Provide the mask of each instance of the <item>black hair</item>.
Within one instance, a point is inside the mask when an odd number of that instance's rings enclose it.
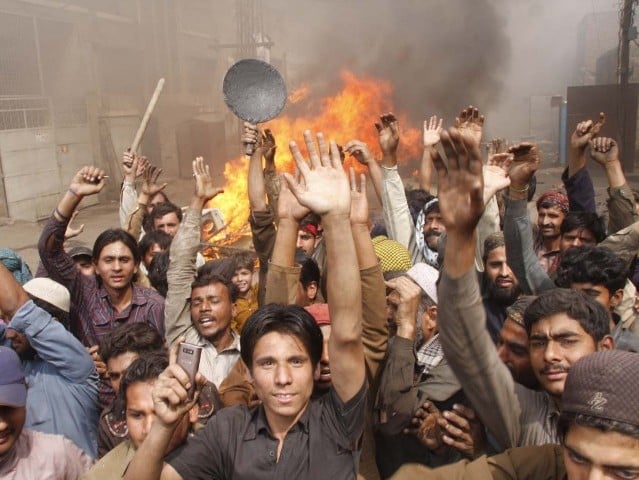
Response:
[[[580,246],[570,248],[562,255],[561,260],[557,268],[556,284],[560,287],[569,288],[575,283],[591,283],[595,285],[604,285],[611,295],[625,286],[628,269],[624,260],[607,248],[600,246]]]
[[[542,293],[526,308],[523,318],[528,336],[530,335],[533,325],[543,319],[559,313],[563,313],[578,322],[588,335],[592,337],[596,344],[606,336],[610,334],[610,315],[606,308],[589,296],[580,291],[563,288],[555,288]]]
[[[639,440],[639,426],[617,421],[589,415],[565,412],[561,412],[559,417],[558,426],[558,433],[560,438],[563,443],[571,425],[575,425],[597,429],[604,432],[616,432]]]
[[[126,231],[118,228],[119,229],[109,229],[102,232],[95,241],[93,248],[93,258],[94,262],[97,262],[103,249],[108,245],[118,242],[122,242],[131,252],[136,266],[140,264],[140,256],[137,243],[134,237]]]
[[[321,217],[313,212],[311,212],[302,218],[299,224],[299,229],[302,229],[308,225],[311,225],[317,228],[318,232],[318,237],[321,231],[320,227],[321,223]]]
[[[122,405],[126,405],[126,392],[129,386],[136,383],[152,381],[156,380],[163,371],[168,367],[169,363],[168,353],[166,351],[162,352],[155,352],[144,354],[130,364],[123,374],[121,381],[119,394],[123,400]]]
[[[269,304],[258,309],[249,317],[244,325],[240,339],[241,358],[251,371],[252,369],[253,353],[256,345],[260,338],[269,333],[276,332],[292,336],[299,340],[304,346],[311,360],[314,369],[321,359],[323,344],[323,337],[320,329],[312,315],[302,307],[295,305]]]
[[[156,244],[163,250],[167,250],[171,243],[171,238],[166,232],[159,230],[155,230],[147,233],[140,239],[138,247],[140,257],[143,258],[151,247]]]
[[[255,265],[256,257],[255,253],[248,251],[242,251],[235,254],[231,257],[234,263],[234,271],[243,268],[253,271],[255,270]]]
[[[170,261],[169,259],[170,255],[169,249],[159,253],[154,256],[148,268],[148,277],[151,285],[161,296],[166,298],[168,291],[168,285],[167,274]]]
[[[128,352],[132,352],[141,355],[165,349],[164,343],[164,339],[158,331],[152,326],[146,323],[140,322],[134,322],[121,325],[116,327],[101,340],[100,347],[100,354],[104,362],[107,363],[109,359],[123,354]]]
[[[181,208],[174,204],[169,202],[164,202],[156,205],[153,209],[150,214],[150,226],[153,227],[155,220],[161,218],[170,213],[175,213],[180,223],[182,220],[183,216]],[[150,229],[155,230],[154,227]]]
[[[319,287],[321,277],[321,273],[317,263],[314,259],[309,257],[301,265],[300,278],[300,282],[305,290],[312,282],[316,282]]]
[[[594,212],[573,211],[569,211],[566,215],[560,227],[560,234],[562,235],[568,232],[578,229],[585,229],[590,231],[594,236],[598,244],[606,238],[605,227],[602,218]]]
[[[435,198],[432,194],[423,189],[413,189],[409,190],[405,190],[407,200],[407,204],[414,224],[415,223],[419,214],[422,210],[425,204]]]
[[[224,285],[227,289],[230,301],[233,303],[237,300],[238,294],[237,287],[226,277],[210,271],[204,270],[201,267],[191,285],[191,290],[198,288],[207,286],[211,284],[218,283]],[[208,262],[206,265],[212,262]]]

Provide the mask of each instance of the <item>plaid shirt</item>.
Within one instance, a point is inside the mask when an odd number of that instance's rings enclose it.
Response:
[[[72,333],[87,347],[100,344],[100,340],[120,324],[136,322],[145,322],[156,328],[164,338],[165,335],[164,322],[164,300],[155,290],[138,286],[133,284],[132,300],[130,305],[120,312],[115,309],[106,290],[96,276],[88,277],[79,273],[72,259],[63,249],[64,235],[68,222],[60,222],[52,216],[47,222],[41,235],[38,246],[41,262],[51,278],[68,288],[71,296],[70,323]],[[100,400],[102,404],[112,396],[112,391],[109,384],[101,380],[100,389]],[[52,249],[47,249],[47,241],[52,235],[54,238]]]
[[[421,369],[421,375],[426,375],[430,370],[438,365],[443,358],[443,351],[439,340],[439,336],[436,335],[419,348],[416,352],[418,371]]]

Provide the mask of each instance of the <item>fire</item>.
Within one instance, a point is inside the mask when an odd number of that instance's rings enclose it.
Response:
[[[295,139],[304,151],[302,132],[308,128],[314,133],[322,132],[328,140],[333,140],[342,145],[353,139],[358,139],[368,144],[375,158],[381,158],[375,126],[379,115],[393,110],[390,101],[392,97],[392,88],[389,82],[359,76],[344,70],[341,75],[344,86],[335,96],[324,98],[316,102],[309,101],[305,109],[308,113],[293,117],[284,115],[260,126],[272,130],[277,142],[276,164],[279,171],[294,171],[294,162],[288,150],[288,142]],[[226,182],[224,187],[225,193],[215,198],[210,205],[220,209],[227,224],[226,235],[237,236],[232,233],[248,232],[247,220],[249,212],[247,185],[248,159],[243,157],[226,164],[224,175]],[[398,154],[399,159],[417,159],[421,153],[421,132],[409,126],[407,117],[401,113],[395,112],[400,124],[401,141]],[[304,85],[292,93],[289,101],[294,95],[298,104],[302,98],[309,99],[311,93],[308,86]],[[344,163],[345,168],[353,167],[357,172],[363,172],[367,169],[348,155]]]
[[[310,90],[307,84],[303,84],[302,86],[294,90],[288,97],[288,103],[295,104],[307,98],[310,92]]]

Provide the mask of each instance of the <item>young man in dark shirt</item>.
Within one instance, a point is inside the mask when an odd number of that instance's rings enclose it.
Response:
[[[342,166],[336,144],[331,142],[330,151],[322,135],[318,135],[319,152],[308,130],[304,135],[311,162],[304,160],[295,142],[291,142],[291,151],[304,178],[304,186],[287,174],[283,188],[289,188],[301,204],[321,216],[328,259],[328,300],[332,324],[328,347],[331,360],[332,386],[328,393],[317,400],[311,400],[314,376],[319,373],[318,367],[322,349],[321,331],[309,313],[299,307],[273,305],[261,308],[246,321],[241,341],[241,352],[262,405],[250,411],[245,405],[221,410],[194,439],[163,462],[162,454],[181,418],[192,404],[187,399],[188,376],[178,365],[172,364],[159,378],[153,393],[157,419],[130,465],[125,479],[231,478],[236,479],[281,478],[312,479],[320,478],[351,479],[357,475],[360,438],[363,430],[366,402],[364,355],[361,340],[361,290],[357,258],[349,219],[351,203],[349,183]]]

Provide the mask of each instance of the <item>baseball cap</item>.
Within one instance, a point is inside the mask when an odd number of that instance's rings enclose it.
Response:
[[[67,313],[70,311],[70,294],[67,288],[60,284],[48,278],[37,277],[31,280],[23,285],[24,290],[31,295],[50,304]]]
[[[73,258],[80,256],[87,256],[92,258],[93,254],[92,255],[92,250],[85,246],[77,246],[68,250],[68,255]]]
[[[13,349],[5,347],[0,347],[0,405],[15,407],[21,407],[25,406],[27,392],[23,369],[19,358]]]

